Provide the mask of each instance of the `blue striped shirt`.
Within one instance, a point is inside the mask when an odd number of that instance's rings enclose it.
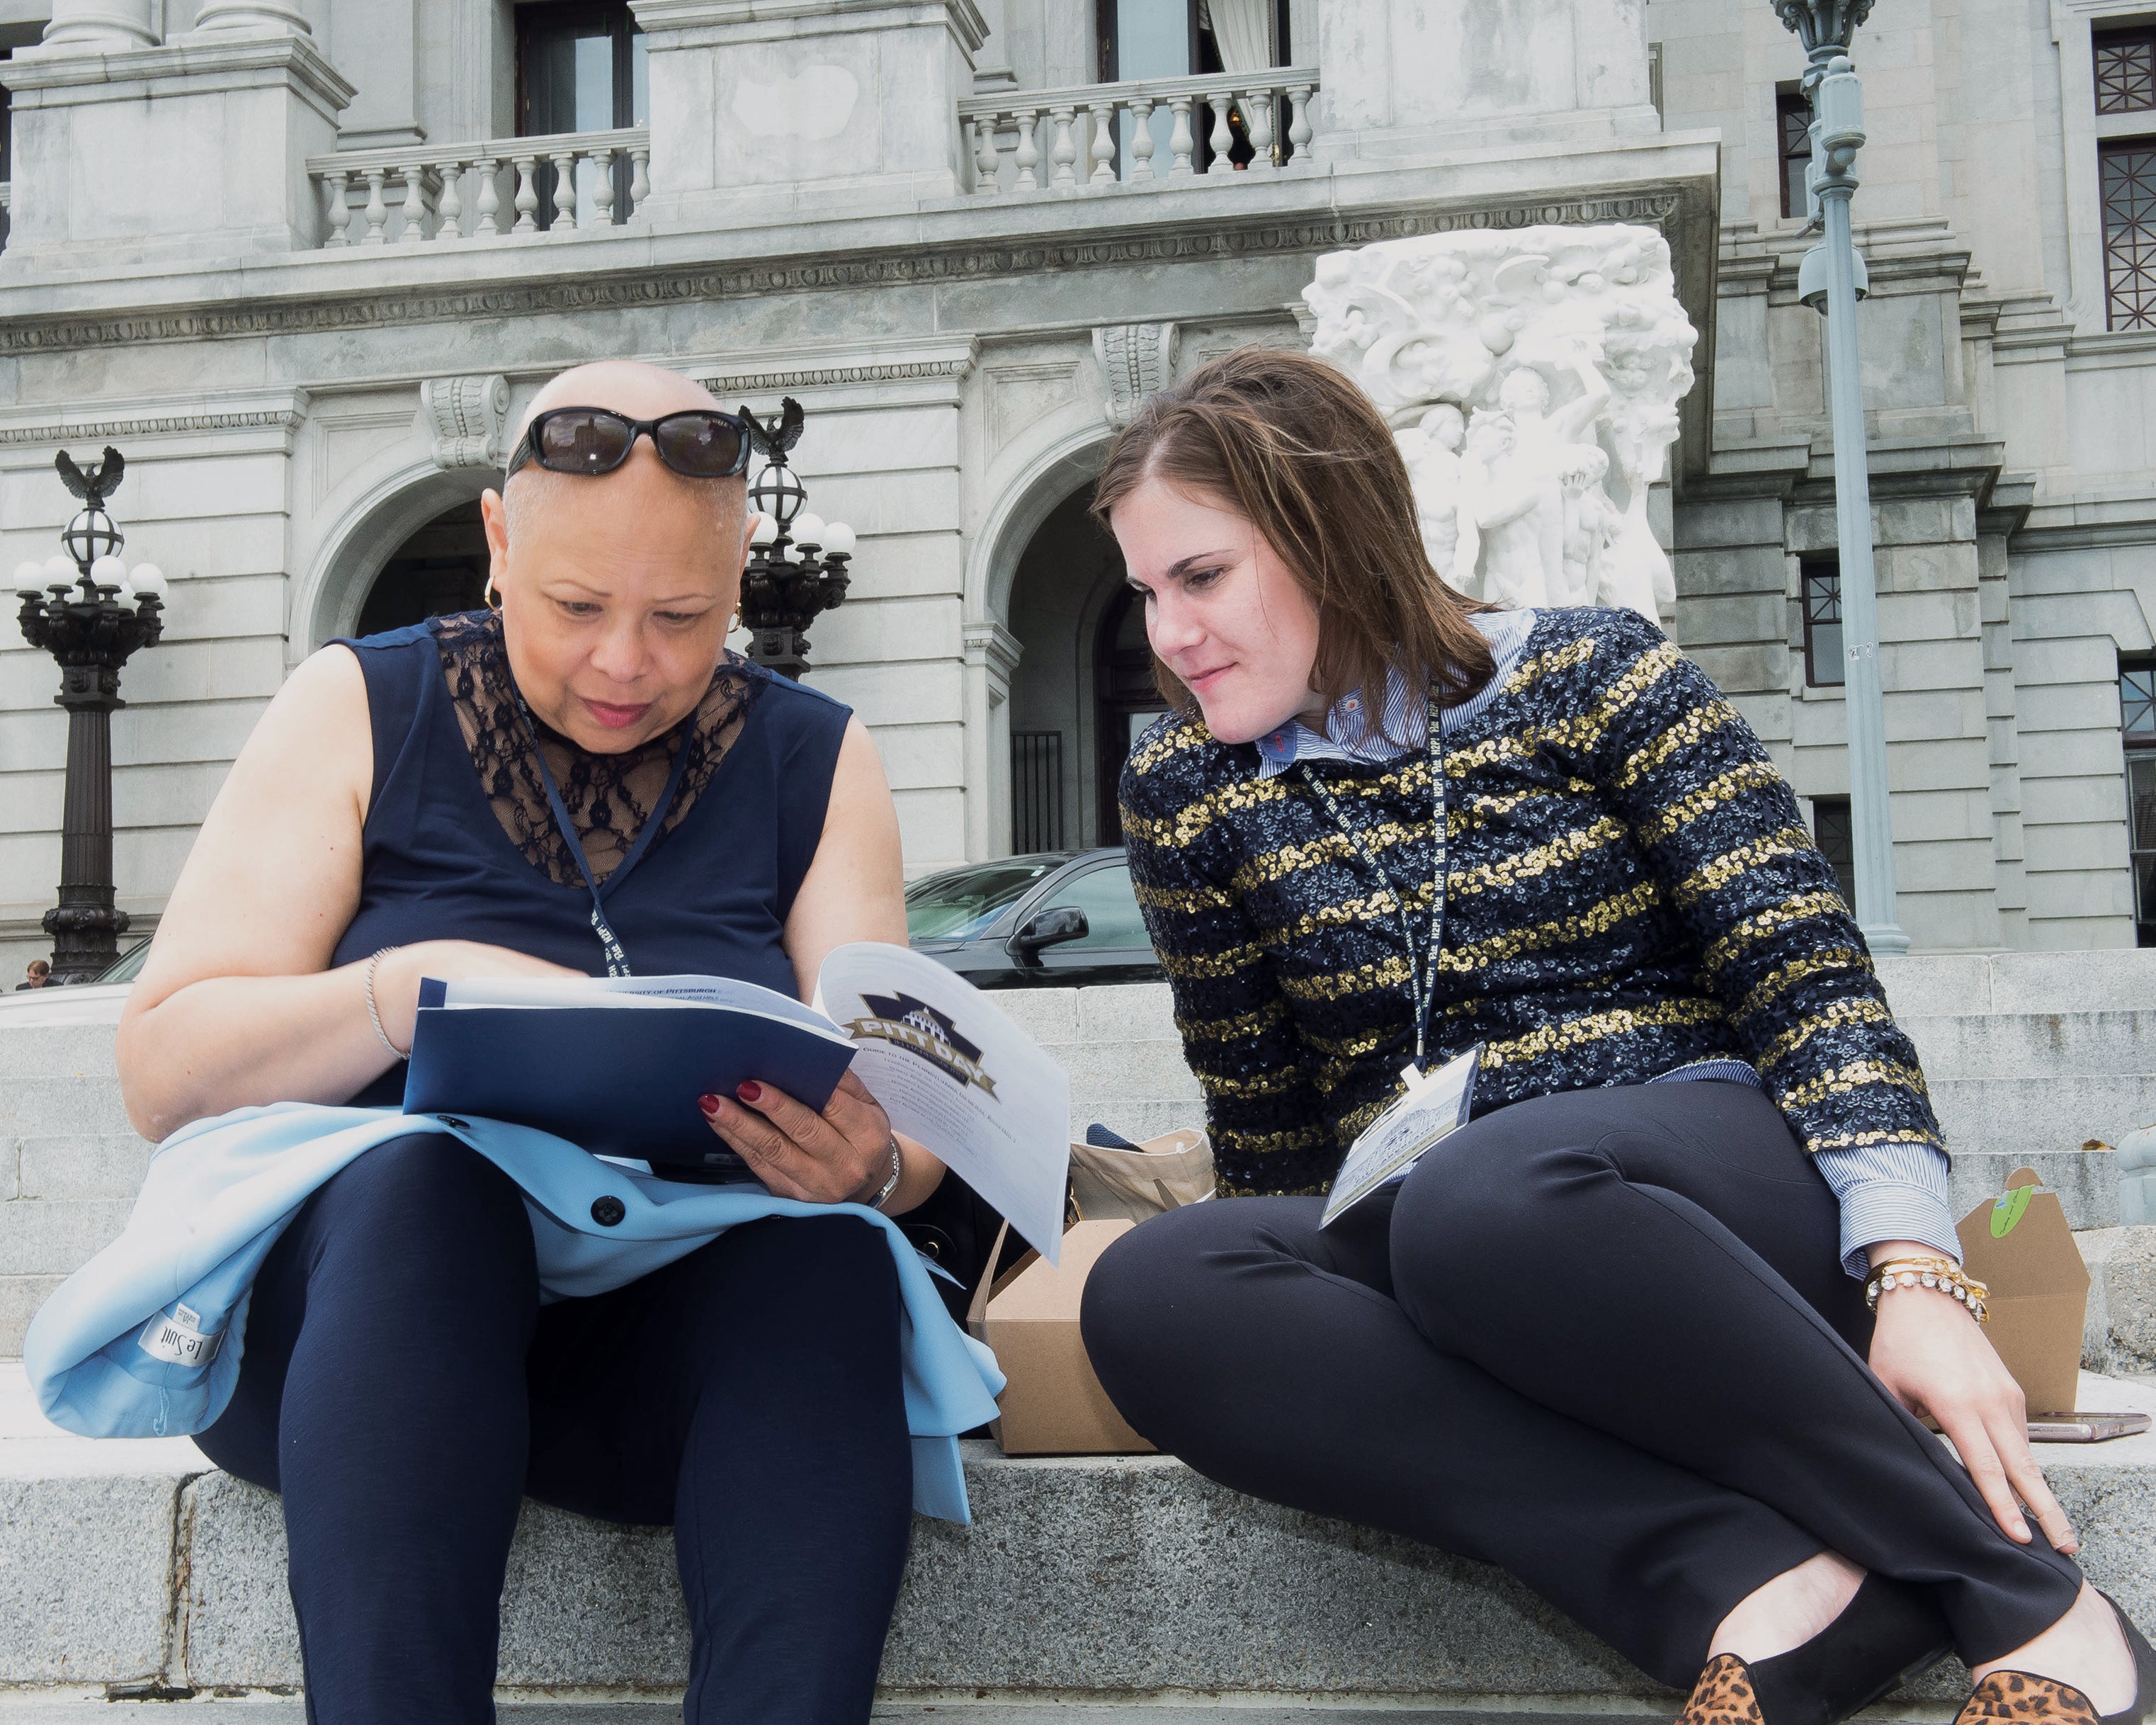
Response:
[[[1867,1272],[1869,1246],[1887,1240],[1912,1240],[1958,1263],[1961,1255],[1948,1199],[1948,1156],[1932,1144],[1889,1142],[1819,1152],[1813,1159],[1840,1204],[1840,1250],[1847,1273],[1861,1279]],[[1301,761],[1331,760],[1368,764],[1390,760],[1425,745],[1428,708],[1421,689],[1396,671],[1388,678],[1378,722],[1373,723],[1360,691],[1342,698],[1326,716],[1322,732],[1297,717],[1256,741],[1261,779],[1274,777]],[[1494,699],[1522,655],[1536,618],[1533,610],[1477,612],[1471,619],[1491,645],[1496,672],[1473,698],[1440,711],[1440,731],[1448,734],[1470,721]],[[1659,1075],[1648,1082],[1723,1080],[1767,1089],[1763,1078],[1748,1061],[1728,1058],[1697,1061]]]

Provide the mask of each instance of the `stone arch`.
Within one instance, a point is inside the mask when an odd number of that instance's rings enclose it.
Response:
[[[441,469],[429,459],[407,462],[380,475],[338,513],[324,533],[293,594],[288,634],[288,659],[295,664],[329,640],[352,632],[369,591],[383,567],[411,534],[449,509],[473,501],[498,479],[498,470],[489,468]]]

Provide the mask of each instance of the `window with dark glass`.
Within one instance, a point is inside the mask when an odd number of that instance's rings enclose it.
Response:
[[[2156,111],[2156,28],[2138,28],[2097,32],[2092,39],[2097,113],[2112,114]]]
[[[1834,870],[1838,887],[1845,905],[1855,907],[1853,826],[1848,797],[1820,797],[1813,798],[1815,842]]]
[[[1777,120],[1781,179],[1781,213],[1784,218],[1800,218],[1809,215],[1805,178],[1811,157],[1810,126],[1814,115],[1809,100],[1800,90],[1785,88],[1777,92]]]
[[[1122,768],[1137,738],[1167,707],[1155,681],[1154,660],[1146,632],[1143,603],[1136,590],[1124,586],[1109,604],[1101,620],[1096,649],[1098,825],[1097,845],[1113,845],[1123,843],[1117,793]]]
[[[1806,685],[1812,686],[1840,686],[1845,681],[1838,561],[1830,558],[1805,559],[1800,564],[1800,593]]]
[[[2138,945],[2156,947],[2156,660],[2122,662],[2120,683],[2123,736],[2125,754],[2129,852]]]
[[[648,120],[648,44],[625,0],[546,0],[517,8],[517,134],[533,137],[609,131],[645,125]],[[631,213],[629,190],[633,166],[624,152],[614,159],[613,220],[623,223]],[[555,212],[555,167],[547,162],[539,166],[535,185],[540,200],[535,218],[542,228],[550,225]],[[590,220],[589,200],[599,170],[588,160],[578,164],[578,221]]]
[[[2156,138],[2102,140],[2099,144],[2099,187],[2103,221],[2107,326],[2111,330],[2156,329]]]

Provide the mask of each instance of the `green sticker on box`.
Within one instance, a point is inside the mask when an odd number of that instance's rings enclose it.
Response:
[[[2011,1189],[1996,1201],[1989,1223],[1990,1234],[1995,1239],[2004,1238],[2011,1232],[2025,1214],[2034,1188],[2025,1186]]]

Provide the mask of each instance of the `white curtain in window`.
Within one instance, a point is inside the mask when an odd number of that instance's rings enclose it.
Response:
[[[1274,0],[1203,0],[1200,19],[1212,29],[1224,69],[1233,74],[1268,69],[1272,64],[1271,18]]]

